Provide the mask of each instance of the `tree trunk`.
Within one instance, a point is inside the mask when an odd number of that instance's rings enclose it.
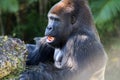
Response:
[[[118,20],[116,20],[115,23],[115,29],[117,33],[118,37],[120,37],[120,21]]]
[[[47,0],[39,0],[39,11],[40,15],[46,15],[47,13],[46,9],[47,11]]]
[[[5,34],[4,29],[3,23],[2,20],[2,12],[0,8],[0,25],[1,35],[4,35]]]

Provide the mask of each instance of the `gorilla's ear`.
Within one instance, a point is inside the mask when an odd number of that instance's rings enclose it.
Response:
[[[77,20],[75,16],[72,15],[71,18],[71,24],[74,24],[76,21]]]

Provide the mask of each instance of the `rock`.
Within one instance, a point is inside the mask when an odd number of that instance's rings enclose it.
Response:
[[[24,42],[17,38],[12,38],[5,36],[0,36],[0,80],[7,80],[5,79],[9,80],[13,80],[17,79],[18,75],[25,69],[25,63],[27,55],[27,51],[26,46]]]

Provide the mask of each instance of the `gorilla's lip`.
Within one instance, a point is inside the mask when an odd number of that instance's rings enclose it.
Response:
[[[55,37],[51,36],[47,36],[47,38],[46,42],[51,43],[55,40]]]

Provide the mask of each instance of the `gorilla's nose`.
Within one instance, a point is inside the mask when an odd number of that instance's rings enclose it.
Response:
[[[52,32],[53,28],[54,27],[47,26],[45,31],[45,35],[48,35]]]

